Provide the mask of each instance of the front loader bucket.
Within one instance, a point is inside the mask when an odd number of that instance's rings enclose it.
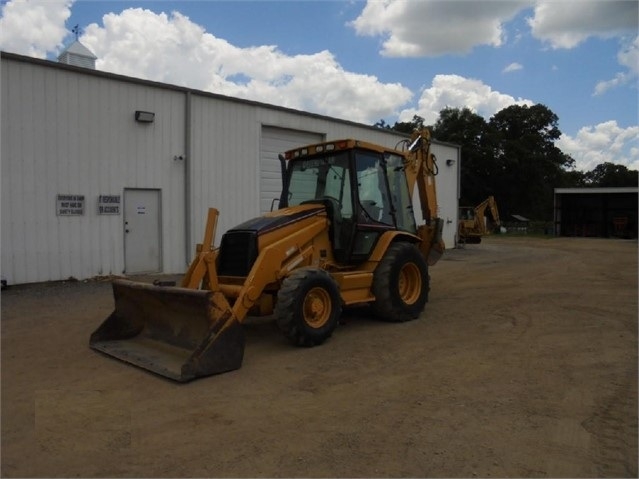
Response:
[[[227,372],[241,367],[244,350],[244,334],[241,326],[229,309],[215,303],[215,292],[177,287],[165,287],[116,279],[113,283],[115,310],[90,337],[90,347],[113,357],[179,382],[186,382],[198,377]]]

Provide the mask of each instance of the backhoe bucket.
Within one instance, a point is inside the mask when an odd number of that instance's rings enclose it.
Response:
[[[241,367],[244,350],[244,335],[241,325],[233,316],[227,305],[216,303],[216,292],[176,287],[165,287],[116,279],[113,283],[115,310],[90,337],[90,347],[113,357],[179,382],[186,382],[198,377],[227,372]]]
[[[427,258],[427,262],[429,266],[433,266],[440,260],[443,255],[445,251],[445,246],[442,235],[443,231],[443,220],[438,217],[435,221],[435,232]]]

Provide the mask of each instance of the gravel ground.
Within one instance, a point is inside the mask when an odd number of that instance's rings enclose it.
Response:
[[[180,385],[89,350],[88,336],[108,315],[114,305],[108,280],[13,286],[2,292],[2,427],[1,477],[569,477],[637,477],[637,241],[572,238],[543,239],[494,236],[477,245],[449,251],[432,270],[430,302],[419,320],[401,324],[375,322],[364,310],[346,315],[332,338],[319,348],[294,348],[285,341],[272,320],[250,319],[245,323],[247,346],[242,369]]]

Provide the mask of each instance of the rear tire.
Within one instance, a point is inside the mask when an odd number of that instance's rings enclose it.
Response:
[[[372,289],[376,299],[372,305],[374,313],[381,319],[391,322],[404,322],[418,318],[428,300],[429,284],[428,267],[424,258],[416,246],[410,243],[393,243],[389,247],[374,273]]]
[[[331,336],[338,323],[342,308],[338,285],[330,275],[323,270],[311,268],[302,268],[292,272],[284,281],[278,293],[275,311],[278,327],[293,344],[300,346],[311,347],[321,344]]]

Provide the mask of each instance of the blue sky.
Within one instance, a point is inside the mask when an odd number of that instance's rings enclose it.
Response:
[[[637,0],[506,0],[232,1],[168,1],[10,0],[1,2],[0,50],[53,60],[74,38],[71,30],[76,23],[84,30],[79,39],[98,56],[97,69],[230,95],[371,124],[383,118],[388,123],[410,120],[416,113],[432,124],[443,107],[468,107],[485,118],[510,105],[543,103],[558,115],[562,136],[557,145],[576,160],[578,169],[589,170],[606,160],[639,169],[637,73],[639,68],[638,4]]]

